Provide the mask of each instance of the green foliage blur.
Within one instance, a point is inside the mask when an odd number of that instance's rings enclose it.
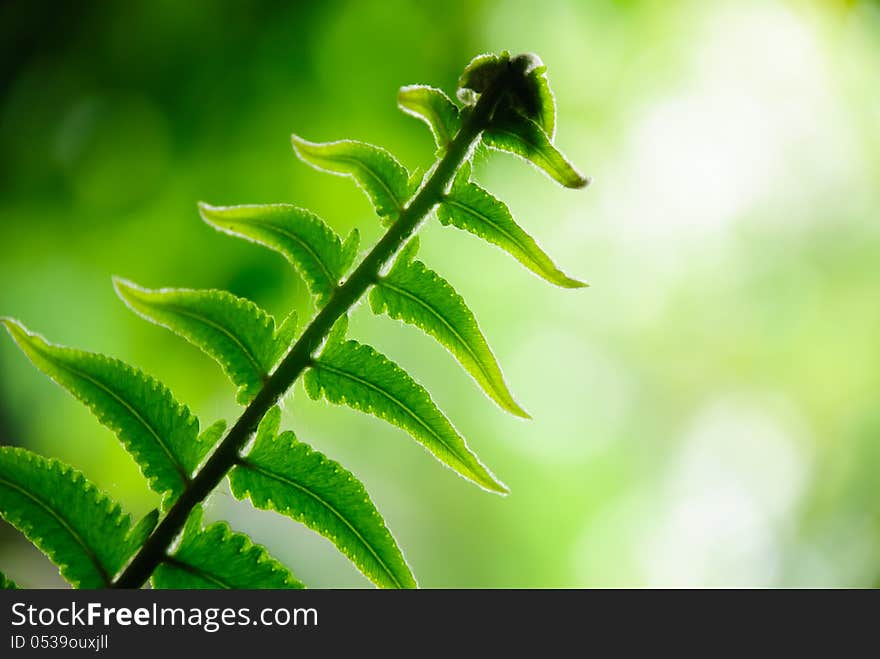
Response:
[[[483,51],[534,51],[544,58],[559,104],[557,145],[595,182],[585,192],[564,190],[522,163],[500,153],[479,164],[476,174],[569,274],[592,284],[578,292],[551,288],[500,252],[461,232],[430,223],[423,232],[423,259],[456,286],[475,312],[514,393],[535,419],[524,423],[496,408],[441,348],[417,331],[357,307],[350,334],[391,356],[425,384],[474,449],[513,491],[507,499],[486,494],[440,466],[402,432],[356,412],[308,400],[299,384],[285,400],[284,425],[362,478],[424,587],[756,586],[868,586],[880,583],[880,317],[876,276],[880,255],[880,8],[870,2],[558,0],[540,3],[485,0],[288,3],[146,0],[126,3],[10,2],[0,8],[0,314],[17,317],[51,341],[119,356],[159,377],[207,423],[237,415],[232,388],[215,364],[174,336],[133,316],[113,294],[113,273],[147,286],[216,287],[249,297],[279,316],[294,305],[307,317],[311,306],[303,283],[278,255],[215,232],[198,220],[196,201],[218,204],[288,202],[315,210],[342,235],[357,226],[370,244],[381,232],[368,202],[349,180],[319,174],[292,157],[290,132],[314,140],[354,138],[385,146],[411,168],[430,165],[434,145],[425,126],[394,109],[397,88],[421,82],[451,91],[470,57]],[[77,466],[139,517],[158,503],[119,444],[79,403],[45,379],[4,335],[0,340],[0,443],[24,445]],[[367,583],[329,543],[282,517],[253,510],[221,489],[211,497],[207,514],[253,536],[311,586],[365,587]],[[0,567],[29,588],[61,584],[57,571],[6,524],[0,526]]]

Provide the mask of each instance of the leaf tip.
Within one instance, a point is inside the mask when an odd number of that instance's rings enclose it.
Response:
[[[504,497],[508,496],[510,492],[509,488],[504,484],[496,479],[492,483],[481,483],[480,485],[485,489],[491,493]]]
[[[418,89],[419,85],[407,85],[399,87],[397,95],[397,103],[399,108],[405,112],[407,112],[407,98],[414,90]]]
[[[514,415],[525,420],[532,420],[533,418],[527,411],[518,404],[514,403],[509,410]]]
[[[509,488],[483,464],[477,459],[479,469],[470,471],[468,475],[462,474],[469,480],[470,480],[479,487],[491,493],[506,496],[510,494]]]
[[[326,164],[322,164],[321,158],[323,150],[329,144],[309,141],[296,134],[291,134],[291,143],[294,153],[299,160],[308,165],[316,169],[338,175],[345,175],[346,173],[327,168]]]
[[[11,332],[11,326],[20,325],[19,321],[12,317],[8,316],[0,316],[0,321],[7,329],[7,330]]]
[[[499,386],[494,386],[490,397],[494,399],[502,409],[519,418],[526,420],[531,420],[532,416],[516,401],[511,393],[502,379]]]
[[[565,186],[574,189],[582,189],[588,187],[592,182],[592,178],[588,176],[578,173],[577,176],[572,178],[570,183]]]
[[[212,205],[205,202],[199,201],[197,205],[201,219],[206,223],[217,228],[222,228],[223,225],[221,219],[225,207]]]
[[[114,289],[117,295],[127,307],[139,315],[143,316],[142,309],[144,304],[149,304],[150,299],[148,295],[154,291],[142,287],[130,280],[115,275],[111,277]],[[138,308],[139,304],[142,307]]]
[[[27,338],[30,334],[26,327],[17,319],[8,316],[0,317],[0,321],[13,339],[18,343]]]
[[[298,158],[304,161],[306,161],[304,153],[311,146],[316,144],[305,139],[295,134],[291,134],[291,143],[294,151]]]
[[[564,288],[572,289],[587,288],[591,286],[588,283],[575,279],[568,277],[564,277],[566,278],[559,283]]]
[[[112,275],[111,279],[114,289],[118,296],[124,300],[131,291],[139,289],[140,287],[130,280],[124,278],[117,275]]]

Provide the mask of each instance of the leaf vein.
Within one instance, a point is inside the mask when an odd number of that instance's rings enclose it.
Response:
[[[316,251],[305,241],[295,233],[273,224],[253,219],[248,219],[247,223],[261,226],[269,231],[277,233],[292,239],[307,251],[313,258],[320,268],[331,287],[336,286],[336,279],[335,277]]]
[[[177,313],[205,323],[218,330],[232,340],[242,351],[248,360],[257,372],[261,379],[265,379],[267,374],[258,359],[246,345],[234,334],[226,328],[212,320],[206,316],[195,313],[179,305],[162,303],[165,307],[173,309]]]
[[[382,177],[377,174],[361,160],[348,156],[336,155],[331,158],[345,162],[353,163],[357,168],[366,173],[378,183],[387,193],[390,197],[395,207],[398,211],[402,210],[402,206],[395,192],[390,188]]]
[[[490,216],[472,207],[462,203],[450,196],[445,196],[442,203],[448,203],[462,210],[492,226],[515,244],[522,252],[525,257],[539,269],[543,269],[543,265],[537,261],[531,253],[528,245],[523,245],[520,239],[512,234],[506,229],[492,220]]]
[[[329,502],[305,486],[288,477],[266,469],[259,466],[245,458],[241,458],[241,463],[247,467],[268,478],[276,480],[296,488],[319,502],[326,507],[342,521],[357,537],[379,563],[398,588],[402,588],[402,585],[386,563],[376,552],[371,545],[348,519]]]
[[[111,579],[95,553],[81,537],[78,532],[69,525],[64,518],[58,515],[55,510],[41,499],[32,494],[15,483],[0,477],[0,482],[12,489],[16,490],[44,509],[48,513],[71,535],[76,542],[84,551],[89,559],[98,571],[105,585],[110,585]]]
[[[419,304],[440,320],[455,337],[473,359],[479,369],[490,382],[492,377],[476,354],[468,343],[461,335],[434,306],[421,298],[412,294],[404,289],[389,283],[387,279],[383,279],[380,284],[387,287]]]
[[[347,377],[368,387],[379,393],[394,403],[426,430],[454,455],[459,461],[466,462],[454,447],[450,446],[436,431],[427,424],[408,406],[398,398],[386,390],[357,375],[329,365],[319,360],[315,366],[320,369],[324,369],[342,376]]]
[[[87,380],[115,399],[133,415],[141,424],[145,428],[152,434],[169,459],[172,465],[182,479],[185,485],[188,485],[191,479],[183,468],[170,448],[153,427],[153,426],[146,421],[141,414],[126,401],[101,382],[87,374],[69,365],[58,362],[54,362],[59,367],[77,376]]]
[[[200,578],[215,584],[223,589],[234,589],[234,586],[195,566],[185,562],[173,556],[166,556],[162,561],[166,563]]]

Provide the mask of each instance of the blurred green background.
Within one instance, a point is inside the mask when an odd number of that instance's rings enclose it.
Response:
[[[289,133],[315,140],[354,138],[386,146],[411,168],[430,164],[433,146],[425,126],[395,110],[396,89],[406,83],[427,83],[452,91],[459,72],[475,53],[500,50],[535,51],[546,61],[559,104],[558,144],[595,182],[585,191],[563,190],[526,165],[500,154],[481,164],[476,177],[502,199],[567,272],[592,284],[581,291],[554,290],[478,239],[432,222],[423,232],[423,259],[452,282],[474,309],[516,395],[535,419],[524,423],[494,408],[444,350],[417,331],[358,307],[351,334],[385,352],[423,382],[477,452],[513,491],[507,499],[486,494],[440,466],[399,430],[359,413],[310,401],[298,384],[285,402],[285,424],[363,479],[424,587],[755,586],[869,586],[880,581],[880,311],[877,276],[880,251],[880,6],[869,2],[457,1],[432,4],[412,1],[291,3],[146,0],[126,3],[6,2],[0,10],[0,314],[15,316],[52,341],[116,355],[163,379],[206,423],[237,415],[232,388],[214,363],[174,336],[133,316],[113,294],[112,273],[145,285],[227,288],[281,314],[292,306],[311,313],[303,283],[278,255],[215,232],[198,220],[196,200],[218,204],[288,202],[314,209],[342,234],[357,226],[369,244],[381,232],[367,200],[348,179],[322,175],[294,160]],[[50,382],[3,335],[0,339],[0,442],[24,445],[76,465],[139,516],[157,504],[130,458],[80,404]],[[253,511],[221,490],[210,499],[209,514],[253,535],[312,587],[369,585],[328,542],[281,516]],[[7,525],[1,525],[1,568],[26,587],[61,584],[56,570]]]

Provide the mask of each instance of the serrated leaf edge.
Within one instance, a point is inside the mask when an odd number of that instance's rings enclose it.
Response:
[[[17,332],[23,332],[30,340],[35,338],[52,348],[71,351],[94,357],[102,361],[113,363],[132,374],[144,378],[149,384],[152,390],[165,389],[173,399],[170,390],[158,380],[145,372],[118,359],[49,342],[42,335],[30,332],[24,325],[15,319],[6,317],[0,319],[0,323],[4,324],[18,344]],[[43,356],[59,368],[90,382],[119,402],[149,431],[165,454],[169,462],[182,480],[183,489],[190,484],[191,478],[184,466],[178,463],[177,459],[166,442],[152,426],[134,409],[114,392],[88,375],[70,366],[58,364],[50,357]],[[140,470],[154,491],[163,494],[172,490],[158,490],[155,482],[158,476],[147,476],[145,464],[140,459],[143,452],[136,450],[135,443],[123,442],[127,451],[133,456]],[[86,404],[94,416],[117,436],[123,429],[116,423],[105,423],[106,416],[103,412],[99,413]],[[186,406],[178,403],[179,408],[184,410],[188,418],[188,422],[195,425],[198,431],[198,420]],[[80,398],[55,381],[51,375],[45,374],[56,384],[82,402]]]
[[[70,465],[54,458],[46,458],[21,447],[1,446],[0,451],[10,451],[21,455],[29,463],[45,466],[59,475],[71,479],[74,483],[97,507],[101,507],[108,518],[114,522],[116,527],[131,530],[131,517],[123,511],[122,507],[93,483],[81,472]],[[0,477],[0,481],[6,486],[19,492],[43,509],[62,526],[82,549],[106,585],[111,585],[114,575],[109,573],[96,554],[75,529],[48,504],[43,500],[14,483]],[[44,540],[32,523],[15,524],[8,522],[19,529],[31,542],[48,556],[50,551],[41,546]],[[61,574],[67,578],[63,573],[71,567],[68,563],[56,564]]]
[[[267,548],[263,545],[255,542],[246,534],[234,531],[227,522],[221,521],[209,525],[196,531],[196,535],[220,533],[219,542],[228,542],[233,545],[238,555],[250,558],[249,553],[253,556],[258,566],[268,563],[273,575],[282,574],[288,584],[294,587],[304,586],[292,573],[289,569],[272,556]],[[179,546],[174,554],[168,555],[162,561],[216,584],[224,589],[234,589],[234,587],[212,574],[202,570],[197,566],[182,559],[177,556],[180,550]],[[276,568],[275,563],[282,565],[282,569]]]
[[[581,189],[587,187],[592,181],[591,177],[586,176],[580,172],[562,152],[557,149],[548,136],[547,143],[550,148],[557,153],[560,158],[571,170],[577,179],[569,183],[552,174],[547,168],[538,165],[522,154],[495,146],[490,143],[485,145],[491,149],[513,155],[535,167],[551,179],[571,189]],[[542,153],[534,142],[529,140],[522,134],[503,126],[493,125],[489,132],[503,134],[520,141],[533,149],[535,153]],[[535,129],[540,131],[546,135],[542,127],[528,117],[520,115],[521,120],[533,124]]]
[[[532,418],[516,401],[506,384],[500,392],[495,384],[493,374],[488,372],[482,361],[474,351],[470,344],[446,319],[436,308],[421,298],[412,294],[388,281],[388,277],[384,277],[379,280],[379,286],[388,288],[418,304],[444,325],[469,355],[494,393],[491,398],[504,409],[521,418],[528,419]],[[502,372],[495,356],[478,326],[476,327],[500,373]],[[383,312],[387,312],[389,308],[386,302],[382,301],[381,305]],[[428,272],[439,276],[422,264]],[[447,348],[446,350],[454,357],[456,356]],[[461,296],[455,293],[459,299],[463,303]],[[401,318],[397,318],[402,322],[408,322]],[[444,282],[448,284],[444,279],[440,278]]]
[[[417,119],[427,125],[433,136],[436,144],[441,149],[445,148],[454,138],[455,134],[447,134],[446,128],[445,124],[438,127],[435,122],[424,114],[415,110],[410,106],[406,104],[402,101],[403,97],[411,90],[427,90],[438,93],[442,98],[449,102],[450,106],[456,110],[456,116],[460,119],[460,110],[442,90],[429,85],[417,84],[402,86],[398,92],[398,108],[406,114]],[[442,128],[442,135],[440,131]]]
[[[197,345],[181,334],[172,326],[158,320],[136,308],[124,292],[124,288],[132,289],[140,293],[150,294],[179,293],[216,293],[227,298],[234,303],[251,307],[256,313],[256,318],[265,323],[274,336],[276,332],[275,319],[257,304],[245,298],[237,296],[225,290],[219,289],[200,289],[165,287],[157,289],[151,289],[143,287],[131,281],[118,276],[112,276],[112,282],[117,295],[129,309],[142,318],[153,324],[164,328],[183,338],[193,345],[201,350],[201,346]],[[258,356],[253,354],[249,348],[231,331],[210,319],[190,311],[177,305],[161,303],[159,308],[169,308],[174,312],[204,323],[219,331],[235,343],[240,349],[264,383],[268,378],[268,370],[261,364]],[[147,306],[152,306],[151,302],[142,302]],[[225,367],[221,362],[221,366],[225,372]],[[236,385],[243,388],[245,385]]]
[[[282,482],[286,485],[293,487],[311,497],[327,508],[349,528],[369,551],[375,560],[380,564],[387,575],[399,589],[403,587],[400,582],[383,559],[377,553],[356,528],[337,508],[307,488],[289,478],[262,468],[242,457],[239,464],[265,477]],[[282,511],[273,500],[267,499],[267,506],[282,513],[289,512],[290,508],[286,507]],[[248,488],[244,488],[244,495],[253,500],[253,492]],[[327,533],[335,540],[335,534]]]
[[[313,162],[304,154],[302,148],[332,146],[339,144],[355,144],[380,151],[387,155],[395,165],[401,167],[408,180],[409,176],[407,171],[390,152],[383,148],[362,141],[346,139],[327,142],[310,142],[293,133],[291,140],[295,153],[300,160],[319,171],[339,176],[352,178],[359,187],[370,197],[369,193],[362,185],[356,176],[349,172],[341,172],[323,167]],[[406,200],[399,199],[396,193],[390,188],[382,177],[374,172],[371,168],[364,166],[363,161],[347,156],[333,155],[331,159],[347,162],[354,162],[362,166],[365,172],[383,188],[393,202],[398,213],[405,207]]]
[[[572,289],[589,287],[588,283],[572,278],[559,269],[533,237],[536,246],[548,259],[559,276],[555,278],[549,278],[544,273],[544,267],[534,258],[528,246],[524,246],[522,242],[482,212],[455,199],[453,190],[442,198],[441,204],[446,204],[454,207],[479,219],[504,235],[519,248],[521,252],[531,265],[523,264],[530,272],[547,282],[563,288]],[[500,204],[513,219],[507,205],[484,188],[471,181],[467,181],[463,184],[472,186],[484,194],[495,203]],[[483,237],[486,241],[509,254],[503,247],[492,242]],[[440,220],[442,224],[451,225],[451,222],[444,222]],[[511,254],[516,260],[521,261],[517,256]]]
[[[462,441],[464,448],[477,464],[481,466],[486,473],[488,480],[493,482],[498,487],[492,488],[473,477],[463,474],[441,459],[441,463],[455,473],[487,491],[504,496],[509,493],[508,489],[468,448],[466,443],[461,435],[454,427],[451,421],[439,409],[428,391],[414,380],[408,373],[397,364],[368,345],[350,339],[347,344],[368,349],[373,355],[389,362],[404,374],[409,380],[408,384],[424,394],[443,419],[447,422],[454,432]],[[412,410],[389,391],[385,390],[353,373],[339,369],[317,359],[311,365],[312,369],[328,371],[342,377],[351,379],[375,391],[395,404],[411,418],[415,420],[463,465],[467,465],[467,460],[463,459],[458,449],[452,447],[441,437]],[[348,403],[350,397],[342,393],[340,400],[351,407],[361,409]],[[368,407],[367,412],[397,426],[380,415],[376,414],[373,407]],[[417,439],[415,440],[433,455],[429,448]],[[325,387],[319,387],[326,399]],[[402,429],[405,433],[410,434],[406,429]]]
[[[325,222],[312,211],[290,204],[244,204],[229,206],[217,206],[202,202],[198,202],[199,213],[203,221],[217,230],[228,235],[265,247],[281,255],[302,274],[301,264],[273,246],[246,234],[234,230],[211,218],[209,213],[246,208],[262,208],[269,206],[284,207],[311,215],[326,226]],[[314,259],[329,283],[331,289],[338,287],[339,280],[331,271],[330,267],[308,243],[295,234],[274,225],[248,219],[239,223],[253,225],[282,235],[293,240],[304,248]],[[330,295],[328,294],[316,294],[320,300]],[[351,233],[345,242],[352,238]]]

